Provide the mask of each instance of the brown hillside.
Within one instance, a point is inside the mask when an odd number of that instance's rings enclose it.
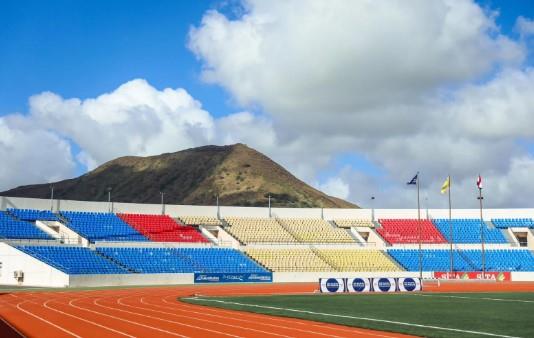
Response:
[[[299,180],[282,167],[264,155],[242,144],[227,146],[207,146],[189,149],[177,152],[147,157],[123,157],[110,161],[80,177],[53,183],[55,198],[92,201],[107,201],[107,187],[112,187],[112,197],[113,201],[144,203],[160,203],[160,191],[165,191],[165,202],[171,204],[215,205],[215,196],[220,195],[220,205],[249,206],[266,206],[270,193],[273,206],[298,207],[353,208],[357,206],[348,202],[326,195]],[[5,196],[44,198],[48,198],[50,193],[50,184],[39,184],[19,187],[0,193]]]

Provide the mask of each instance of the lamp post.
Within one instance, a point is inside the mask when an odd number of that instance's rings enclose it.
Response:
[[[108,211],[111,212],[112,212],[111,197],[111,193],[112,189],[111,187],[107,187],[108,197]]]
[[[375,196],[371,196],[371,221],[375,221],[375,215],[374,204]]]
[[[161,200],[161,214],[164,215],[165,213],[164,195],[165,193],[161,191],[160,190]]]
[[[219,195],[216,195],[216,199],[217,213],[217,219],[220,219],[220,210],[219,199]]]
[[[53,212],[53,207],[54,191],[54,186],[52,185],[50,185],[50,203],[51,203],[50,207],[50,211]]]
[[[485,279],[485,248],[485,234],[484,229],[485,225],[483,219],[483,204],[482,187],[479,187],[479,196],[476,198],[479,200],[480,210],[480,224],[481,246],[481,252],[482,260],[481,258],[482,268],[482,278]]]
[[[268,198],[268,213],[270,219],[271,217],[271,196],[269,193]]]

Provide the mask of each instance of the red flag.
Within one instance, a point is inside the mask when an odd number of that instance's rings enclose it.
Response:
[[[477,179],[477,187],[480,189],[482,189],[482,177],[479,175]]]

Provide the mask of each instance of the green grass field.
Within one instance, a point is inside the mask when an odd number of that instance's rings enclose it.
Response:
[[[397,294],[381,294],[327,295],[323,294],[307,295],[223,297],[203,297],[183,298],[182,301],[195,304],[281,316],[299,318],[365,328],[396,332],[429,337],[511,337],[534,337],[534,293],[427,293]]]

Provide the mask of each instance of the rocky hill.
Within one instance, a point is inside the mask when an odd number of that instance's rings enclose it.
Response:
[[[93,170],[79,177],[54,183],[54,197],[60,199],[95,201],[107,201],[107,188],[112,187],[112,200],[121,202],[160,203],[160,190],[165,193],[165,202],[171,204],[214,205],[217,194],[221,205],[244,206],[266,206],[270,193],[272,205],[282,207],[304,207],[353,208],[358,207],[346,201],[329,196],[304,183],[266,156],[242,144],[228,146],[207,146],[189,149],[177,152],[145,157],[121,157],[108,162]],[[18,197],[50,198],[50,184],[38,184],[19,187],[0,193],[0,195]]]

